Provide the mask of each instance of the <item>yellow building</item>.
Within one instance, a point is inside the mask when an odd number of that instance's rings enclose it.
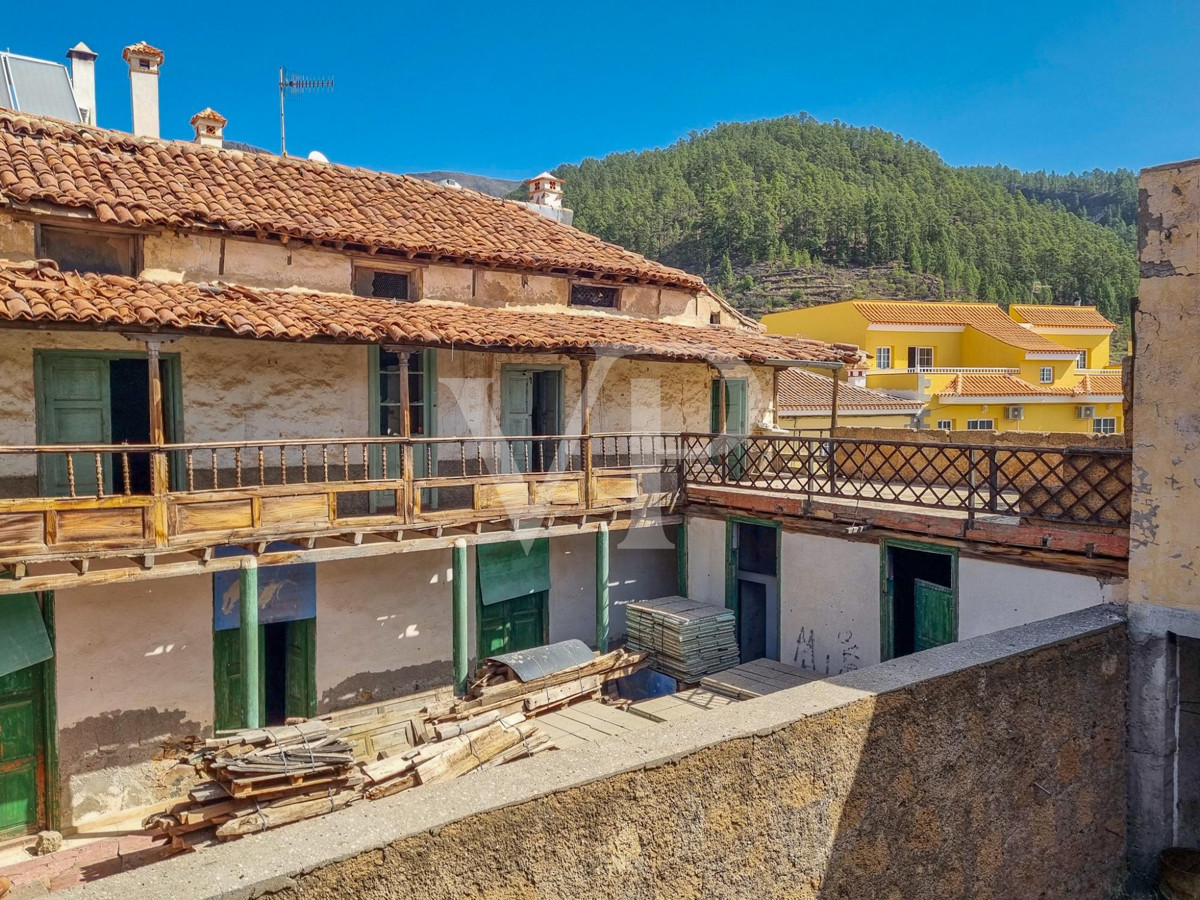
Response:
[[[920,427],[954,430],[1014,430],[1113,433],[1123,431],[1121,372],[1110,366],[1110,338],[1115,326],[1092,307],[1015,305],[1007,313],[996,304],[955,302],[951,303],[890,300],[852,300],[767,315],[762,320],[768,332],[858,344],[874,356],[864,372],[850,374],[852,382],[922,404]]]
[[[833,399],[833,378],[804,369],[784,369],[779,375],[777,404],[779,426],[787,430],[802,433],[825,432],[831,427]],[[837,399],[837,425],[842,426],[858,426],[910,428],[923,410],[922,402],[898,397],[852,384],[840,384]]]

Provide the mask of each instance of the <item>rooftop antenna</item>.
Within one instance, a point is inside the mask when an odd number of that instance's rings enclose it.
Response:
[[[279,70],[279,88],[281,143],[281,155],[287,157],[286,142],[285,97],[289,95],[300,94],[311,91],[330,90],[334,89],[334,78],[312,78],[288,73],[285,67],[281,66]]]

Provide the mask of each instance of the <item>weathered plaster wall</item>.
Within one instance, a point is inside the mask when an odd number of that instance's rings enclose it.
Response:
[[[67,590],[56,593],[56,631],[58,742],[63,816],[67,825],[78,825],[184,793],[194,770],[154,759],[163,741],[211,729],[213,718],[212,659],[212,581],[207,578],[175,578],[138,583]]]
[[[825,675],[835,675],[880,662],[881,556],[879,542],[844,539],[784,530],[780,539],[780,660]],[[959,640],[963,640],[1098,605],[1125,603],[1128,583],[1103,581],[1090,576],[963,557],[959,561]],[[695,600],[725,605],[727,525],[724,520],[688,516],[689,595]]]
[[[1134,465],[1130,568],[1133,601],[1200,610],[1200,575],[1193,564],[1200,554],[1200,531],[1194,527],[1200,491],[1196,459],[1200,444],[1200,417],[1195,400],[1200,394],[1200,368],[1195,363],[1196,312],[1200,302],[1200,159],[1146,170],[1141,173],[1139,232],[1141,277],[1136,328],[1136,352],[1133,402],[1138,414],[1133,437]]]
[[[333,252],[313,249],[298,242],[284,246],[274,241],[259,242],[249,239],[230,238],[165,231],[146,235],[143,244],[143,275],[154,280],[199,282],[216,280],[267,288],[298,288],[346,293],[351,291],[351,261],[349,257]]]
[[[998,563],[961,556],[959,563],[960,595],[959,618],[959,638],[966,639],[1101,604],[1126,604],[1129,582],[1104,580],[1092,576]]]
[[[880,612],[879,577],[880,553],[878,545],[785,531],[781,537],[781,558],[780,661],[825,675],[835,675],[877,663],[880,659]]]
[[[317,590],[316,681],[319,713],[427,691],[452,683],[452,616],[451,552],[444,550],[323,563],[317,566]]]
[[[997,900],[1013,897],[1109,898],[1120,887],[1124,833],[1125,636],[1118,617],[1106,609],[1089,611],[931,651],[653,728],[413,791],[82,886],[72,895],[84,900],[138,896],[146,900],[274,896],[284,900],[419,896],[423,898],[732,898]]]

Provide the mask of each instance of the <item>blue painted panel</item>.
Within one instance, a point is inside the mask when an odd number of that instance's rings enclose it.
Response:
[[[295,564],[261,567],[258,574],[259,596],[259,620],[261,624],[311,619],[316,617],[316,563]],[[214,573],[214,631],[238,629],[240,624],[240,600],[237,570]],[[218,548],[216,555],[223,557],[250,555],[242,548]],[[277,541],[268,546],[268,552],[298,549],[295,545]]]

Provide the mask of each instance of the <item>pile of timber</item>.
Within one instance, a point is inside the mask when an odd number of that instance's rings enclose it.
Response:
[[[627,608],[628,647],[653,654],[652,668],[685,683],[695,683],[705,676],[739,664],[739,651],[734,613],[725,607],[698,603],[683,597],[674,596],[630,604]]]
[[[142,827],[170,835],[172,846],[181,850],[211,836],[225,841],[340,809],[357,799],[363,779],[357,768],[350,744],[324,720],[309,720],[277,727],[244,730],[204,741],[195,761],[210,778],[191,789],[187,800],[145,819]]]
[[[425,707],[418,724],[420,744],[400,753],[381,753],[379,760],[363,765],[367,799],[379,799],[423,784],[434,783],[556,749],[546,734],[540,733],[531,718],[578,701],[599,698],[605,684],[645,667],[649,655],[620,649],[536,679],[521,681],[508,666],[490,660],[480,669],[466,697]]]

